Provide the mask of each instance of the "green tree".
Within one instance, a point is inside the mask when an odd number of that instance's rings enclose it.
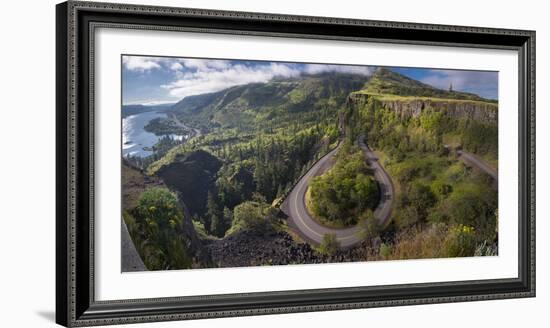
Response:
[[[215,236],[219,237],[223,237],[230,226],[233,218],[233,214],[231,210],[228,209],[230,208],[224,207],[223,211],[217,216],[213,216],[212,225],[212,229]]]
[[[408,206],[402,207],[396,212],[394,216],[396,224],[401,228],[406,228],[414,225],[421,221],[421,218],[415,206]]]
[[[368,210],[363,212],[359,218],[358,223],[358,236],[362,239],[366,240],[374,238],[379,236],[381,229],[372,211]]]
[[[421,183],[415,182],[408,186],[409,187],[406,193],[400,195],[397,200],[397,204],[399,209],[394,215],[396,224],[401,228],[405,228],[425,221],[429,212],[433,213],[431,209],[436,203],[437,199],[429,187]]]
[[[204,225],[208,232],[217,236],[220,236],[220,232],[223,236],[223,228],[224,228],[222,220],[223,220],[218,198],[215,193],[211,190],[208,191],[206,210],[207,209],[206,215],[206,219],[204,221]]]
[[[340,245],[337,239],[335,234],[324,234],[322,238],[321,244],[319,245],[318,249],[321,254],[330,255],[334,254],[340,247]]]
[[[226,226],[230,226],[233,219],[233,213],[228,207],[224,207],[223,212],[223,218],[226,225]]]
[[[377,182],[372,178],[372,173],[365,162],[363,152],[359,148],[346,142],[342,147],[337,156],[337,161],[333,168],[328,172],[311,180],[309,192],[310,198],[308,204],[309,207],[318,218],[326,222],[334,224],[338,226],[356,224],[360,214],[366,210],[375,208],[379,200],[379,192]]]
[[[427,131],[433,134],[439,134],[443,126],[443,114],[440,112],[432,112],[421,115],[420,119],[422,128]]]
[[[409,189],[407,197],[409,204],[415,208],[421,219],[425,219],[427,215],[428,210],[435,204],[437,199],[429,187],[423,184],[419,183],[413,183]]]
[[[226,233],[227,235],[239,230],[244,230],[256,228],[260,226],[266,222],[265,217],[265,212],[268,208],[267,204],[253,201],[245,201],[234,208],[233,215],[233,219],[231,227]]]
[[[357,204],[360,212],[370,209],[375,208],[378,203],[378,187],[376,181],[370,176],[361,173],[356,175],[355,184],[353,188],[352,196]]]
[[[223,237],[225,233],[225,225],[223,221],[223,217],[219,216],[214,216],[212,217],[211,218],[211,229],[210,234],[219,237]]]

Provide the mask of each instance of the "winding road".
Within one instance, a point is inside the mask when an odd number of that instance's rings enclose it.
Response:
[[[333,157],[340,148],[340,144],[338,147],[327,154],[318,161],[299,181],[282,204],[282,210],[288,215],[291,226],[297,230],[304,239],[314,244],[320,244],[322,239],[325,234],[334,234],[339,243],[342,248],[350,247],[362,241],[358,233],[360,228],[356,226],[345,228],[332,228],[324,226],[316,222],[310,215],[305,205],[305,195],[310,179],[314,177],[322,174],[331,168],[335,162]],[[364,137],[360,136],[357,141],[359,146],[364,152],[366,162],[373,171],[381,192],[381,200],[374,212],[374,216],[378,221],[380,225],[384,225],[390,217],[392,204],[394,193],[393,185],[389,176],[380,164],[374,154],[363,141]]]
[[[169,117],[179,126],[185,129],[189,129],[193,131],[193,135],[190,136],[190,138],[194,137],[198,137],[202,135],[202,133],[200,129],[193,128],[188,126],[179,120],[175,114],[170,114]]]
[[[494,169],[477,156],[473,154],[466,152],[462,150],[458,150],[457,153],[460,159],[466,164],[470,166],[475,167],[488,175],[494,180],[496,185],[498,185],[498,171]]]

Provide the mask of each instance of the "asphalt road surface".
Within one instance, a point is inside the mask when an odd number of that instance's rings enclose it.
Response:
[[[457,151],[459,158],[468,165],[475,167],[492,177],[496,185],[498,185],[498,171],[494,169],[488,165],[481,159],[477,156],[473,154],[461,150]]]
[[[193,137],[198,137],[202,135],[201,131],[200,129],[192,128],[188,126],[182,122],[177,118],[175,114],[171,114],[170,117],[177,125],[185,129],[191,129],[193,132],[194,133],[190,136]]]
[[[374,176],[378,183],[380,190],[381,199],[377,207],[374,212],[375,217],[381,226],[385,225],[389,219],[391,213],[394,196],[394,187],[391,178],[379,162],[377,157],[370,149],[364,141],[364,137],[360,136],[358,139],[358,144],[365,154],[366,161],[369,166],[374,172]]]
[[[358,235],[359,228],[356,226],[345,228],[332,228],[324,226],[316,222],[310,215],[305,205],[305,195],[310,179],[314,177],[322,174],[332,167],[335,161],[333,157],[340,148],[339,146],[327,154],[312,167],[300,180],[289,194],[282,206],[283,211],[288,215],[292,226],[297,229],[306,240],[315,244],[319,244],[325,234],[334,234],[339,242],[342,248],[350,247],[358,243],[362,240]],[[378,182],[381,192],[381,200],[374,212],[375,217],[381,225],[386,223],[391,213],[391,207],[393,198],[393,186],[390,178],[380,164],[373,153],[363,141],[362,135],[358,140],[358,144],[365,154],[365,160],[374,172],[375,178]]]

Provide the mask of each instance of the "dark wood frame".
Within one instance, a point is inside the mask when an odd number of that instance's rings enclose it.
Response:
[[[56,322],[66,326],[82,326],[157,321],[343,309],[526,297],[535,297],[535,32],[531,31],[360,20],[204,10],[70,1],[57,5],[56,108],[57,139],[56,194],[57,222],[56,235]],[[93,165],[94,147],[93,126],[94,122],[93,83],[93,44],[94,30],[98,27],[192,31],[269,36],[396,43],[416,45],[420,44],[516,50],[519,55],[519,207],[518,211],[519,229],[519,278],[487,280],[326,289],[205,296],[98,301],[94,297],[94,244],[93,233],[94,169]]]

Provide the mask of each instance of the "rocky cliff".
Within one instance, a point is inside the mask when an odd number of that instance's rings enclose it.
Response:
[[[129,216],[138,203],[138,199],[143,192],[154,187],[167,187],[158,177],[145,175],[142,171],[131,166],[127,162],[123,160],[122,167],[122,208]],[[193,226],[191,214],[183,200],[182,194],[176,191],[180,208],[184,215],[184,219],[178,231],[182,236],[185,243],[185,249],[192,260],[192,267],[212,267],[212,260],[209,252],[205,247],[204,242],[199,237]],[[145,268],[135,265],[137,261],[135,254],[139,245],[145,242],[139,239],[139,231],[133,234],[129,233],[132,227],[127,227],[123,219],[123,226],[122,233],[123,237],[122,246],[122,272],[137,271],[141,271]],[[139,254],[141,261],[143,254]]]
[[[172,191],[177,192],[186,203],[191,215],[196,215],[201,216],[206,212],[207,198],[208,191],[213,188],[215,181],[216,175],[222,164],[220,160],[206,151],[198,150],[176,157],[174,161],[161,167],[156,173]]]
[[[470,100],[464,100],[422,97],[388,97],[366,93],[351,93],[347,103],[350,108],[360,108],[366,105],[369,98],[374,97],[381,107],[395,112],[403,119],[413,118],[418,116],[424,111],[438,111],[455,118],[460,118],[469,119],[488,124],[498,124],[498,106],[496,103]]]

